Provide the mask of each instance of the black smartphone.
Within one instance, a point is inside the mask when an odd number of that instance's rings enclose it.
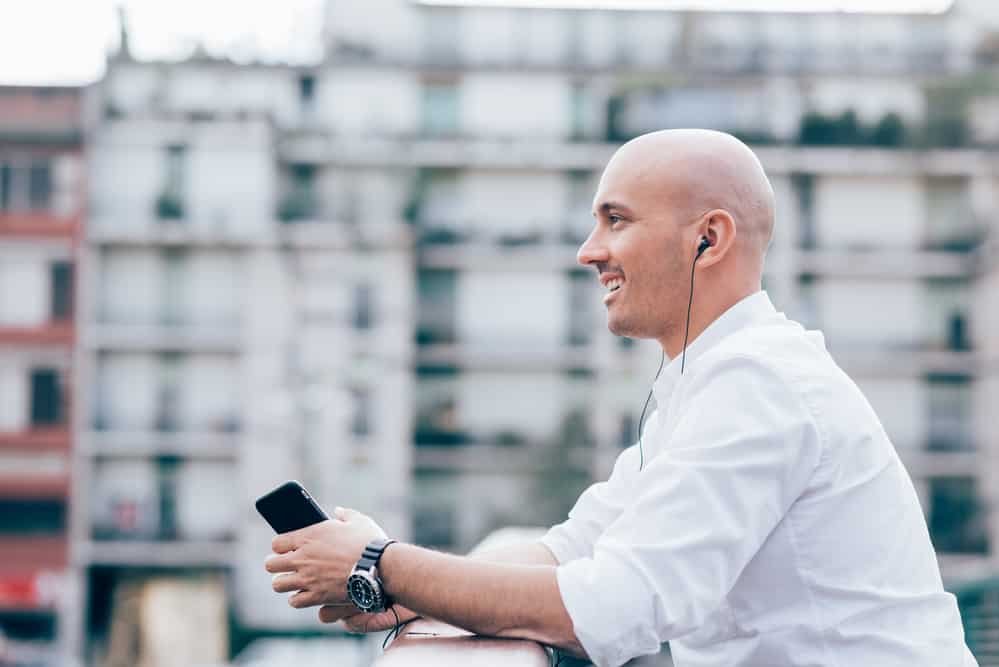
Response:
[[[297,530],[328,519],[326,514],[299,482],[291,480],[262,496],[255,503],[256,509],[278,534]]]

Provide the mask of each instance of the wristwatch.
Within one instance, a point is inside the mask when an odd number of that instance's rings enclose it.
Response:
[[[347,593],[354,605],[363,612],[370,613],[385,611],[391,604],[377,575],[377,564],[385,549],[397,540],[389,539],[374,539],[366,546],[361,557],[348,577],[347,582]]]

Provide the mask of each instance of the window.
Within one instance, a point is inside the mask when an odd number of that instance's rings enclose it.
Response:
[[[47,161],[42,162],[35,162],[29,168],[29,205],[31,209],[46,209],[51,205],[52,191],[51,164]]]
[[[629,447],[636,443],[638,438],[636,421],[634,415],[630,414],[624,414],[620,416],[619,429],[619,444],[622,449]]]
[[[459,106],[458,87],[455,82],[429,82],[424,84],[423,93],[423,128],[425,133],[431,136],[449,136],[459,133]]]
[[[0,210],[6,211],[11,209],[13,204],[13,167],[7,163],[0,163]]]
[[[318,207],[315,194],[316,164],[298,163],[289,165],[288,177],[289,176],[287,195],[281,200],[277,217],[286,222],[309,219],[316,217]]]
[[[371,284],[360,284],[355,286],[354,299],[354,328],[361,330],[366,330],[372,328],[373,324],[373,310],[374,290]]]
[[[802,249],[816,249],[818,242],[814,211],[814,176],[810,174],[797,173],[792,175],[792,184],[797,197],[799,224],[799,244]]]
[[[429,7],[424,10],[425,21],[425,50],[426,56],[430,62],[448,64],[456,62],[458,58],[458,45],[460,36],[458,11],[453,8],[437,7]]]
[[[301,75],[298,81],[299,99],[303,108],[309,108],[313,104],[315,97],[315,93],[316,81],[314,75]]]
[[[64,533],[66,529],[66,504],[61,500],[39,499],[0,499],[0,535],[52,535]]]
[[[156,213],[159,218],[165,220],[177,220],[184,217],[184,195],[187,163],[187,147],[183,145],[170,145],[166,147],[165,160],[165,181],[163,190],[156,202]]]
[[[929,527],[935,548],[938,552],[988,554],[988,542],[986,528],[986,508],[977,493],[976,479],[969,477],[938,477],[929,479],[930,494]]]
[[[587,345],[591,342],[594,325],[592,307],[595,290],[593,277],[588,271],[572,270],[569,274],[569,302],[568,344],[575,346]]]
[[[166,353],[160,358],[159,385],[156,400],[155,428],[159,431],[168,432],[174,432],[181,428],[179,417],[180,400],[181,356],[176,353]]]
[[[974,448],[971,407],[973,399],[970,380],[967,376],[934,374],[927,378],[927,389],[929,428],[928,448],[932,451],[951,451],[970,450]]]
[[[589,95],[585,85],[581,82],[577,82],[572,85],[570,107],[570,138],[578,141],[587,138],[589,102]]]
[[[52,264],[50,268],[51,302],[51,309],[50,316],[53,321],[62,321],[70,319],[72,315],[72,292],[73,288],[72,273],[72,265],[68,262],[59,261]]]
[[[417,278],[418,286],[418,306],[416,342],[422,344],[454,343],[456,339],[456,320],[457,278],[455,270],[445,269],[424,269],[419,271]]]
[[[353,407],[352,413],[351,426],[352,434],[356,437],[364,437],[370,435],[371,431],[371,395],[370,391],[366,389],[355,388],[351,390],[352,403]]]
[[[62,399],[59,372],[53,369],[37,369],[31,372],[31,425],[36,426],[43,426],[59,424],[62,420]]]
[[[172,145],[167,147],[166,179],[166,190],[178,196],[182,195],[184,188],[186,165],[187,147],[183,145]]]

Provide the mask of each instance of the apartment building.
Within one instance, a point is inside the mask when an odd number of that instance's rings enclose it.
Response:
[[[57,655],[60,610],[67,601],[66,588],[69,551],[67,527],[70,505],[71,419],[77,405],[71,390],[74,367],[73,347],[76,334],[74,296],[76,252],[85,209],[80,89],[47,87],[0,87],[0,640],[6,645],[2,655],[16,664],[37,664]]]
[[[588,478],[604,476],[620,447],[633,443],[643,402],[658,361],[656,350],[607,335],[594,277],[574,264],[575,250],[590,226],[589,205],[601,169],[617,144],[641,132],[668,127],[713,127],[740,135],[757,150],[779,193],[779,220],[764,285],[781,311],[825,332],[831,351],[860,384],[886,425],[917,483],[948,579],[972,576],[994,567],[993,516],[988,511],[996,490],[987,473],[993,437],[978,414],[986,403],[982,349],[993,336],[974,305],[986,297],[983,242],[994,232],[995,170],[988,153],[998,137],[991,119],[995,94],[971,77],[992,57],[975,4],[959,3],[944,15],[784,14],[541,10],[382,0],[376,3],[329,2],[326,25],[328,52],[321,97],[327,129],[286,143],[286,154],[324,170],[417,170],[405,211],[414,228],[417,299],[413,451],[415,536],[426,543],[462,550],[495,526],[529,520],[553,521]]]
[[[74,562],[80,614],[66,638],[67,652],[96,663],[133,664],[136,659],[179,659],[177,645],[185,646],[184,664],[219,662],[261,631],[318,631],[313,614],[293,610],[272,593],[261,562],[270,549],[271,530],[254,511],[253,500],[289,478],[300,479],[324,505],[349,504],[379,516],[393,533],[408,536],[411,273],[408,229],[382,195],[392,184],[376,175],[351,174],[350,197],[316,198],[313,183],[324,177],[310,164],[284,160],[282,142],[316,126],[313,111],[317,76],[309,70],[282,66],[242,66],[200,55],[178,64],[136,63],[126,50],[110,61],[106,76],[88,91],[88,165],[92,225],[84,240],[81,259],[87,278],[81,291],[79,359],[80,414],[73,529]],[[357,206],[383,214],[361,225]],[[177,615],[180,606],[203,611]]]
[[[592,222],[589,211],[597,177],[618,144],[637,133],[667,127],[706,126],[737,133],[757,150],[779,194],[779,219],[764,284],[779,310],[825,333],[831,351],[868,394],[916,481],[948,582],[992,571],[998,518],[988,510],[999,490],[988,474],[998,446],[987,419],[996,394],[993,221],[996,198],[994,95],[974,75],[991,56],[974,15],[959,5],[944,16],[793,15],[538,10],[425,5],[407,0],[329,1],[325,21],[326,60],[314,68],[236,64],[198,54],[180,63],[140,63],[123,51],[88,95],[90,220],[82,249],[75,498],[72,584],[80,612],[65,640],[70,654],[127,663],[137,641],[152,655],[189,645],[188,662],[222,658],[226,648],[259,631],[318,632],[313,617],[276,603],[260,565],[271,535],[251,508],[256,495],[287,478],[299,478],[322,503],[353,505],[377,517],[391,534],[441,548],[464,551],[495,527],[556,522],[588,481],[605,476],[621,448],[634,443],[644,400],[660,359],[656,346],[608,334],[595,277],[574,260]],[[179,608],[201,608],[163,634],[159,615]]]

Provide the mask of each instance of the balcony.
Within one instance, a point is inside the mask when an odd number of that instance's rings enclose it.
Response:
[[[22,213],[6,212],[0,213],[0,238],[38,238],[71,240],[75,238],[80,227],[80,215],[61,216],[51,212],[43,211],[27,211]]]
[[[46,427],[32,427],[26,430],[11,432],[0,432],[0,450],[6,449],[20,451],[69,451],[71,444],[71,434],[68,425],[58,425]]]
[[[579,141],[567,136],[485,138],[481,137],[426,138],[415,134],[353,139],[315,133],[284,137],[278,147],[281,161],[369,167],[494,168],[569,170],[601,170],[620,143],[596,139]],[[764,145],[750,142],[770,177],[803,173],[850,176],[966,176],[990,174],[993,167],[989,151],[976,148],[944,148],[936,149],[835,146]]]
[[[181,352],[188,351],[234,353],[240,349],[242,338],[240,329],[234,319],[230,322],[206,324],[172,321],[163,324],[147,323],[126,323],[106,320],[88,328],[87,334],[84,338],[85,343],[90,349],[153,352]]]
[[[593,369],[599,364],[590,350],[585,346],[572,346],[557,344],[518,342],[498,344],[452,343],[422,344],[416,348],[416,363],[420,366],[451,366],[510,371],[523,370],[571,370],[580,368]]]
[[[53,536],[25,535],[5,535],[0,538],[0,553],[4,554],[3,561],[0,565],[0,570],[7,572],[28,572],[40,570],[62,570],[68,563],[68,546],[65,536],[57,535]]]
[[[105,458],[140,458],[173,457],[188,459],[221,460],[234,460],[238,455],[238,428],[228,428],[215,431],[161,431],[139,430],[90,431],[80,440],[79,449],[87,456]]]
[[[181,541],[102,540],[78,543],[78,556],[81,561],[93,565],[131,566],[144,567],[230,567],[236,563],[236,554],[235,543],[228,541]]]
[[[801,250],[797,255],[797,272],[825,277],[873,278],[968,278],[975,274],[978,262],[964,253],[944,250],[917,249],[905,250],[888,250],[881,248],[872,248],[868,250],[850,249],[831,249]]]
[[[959,350],[933,346],[869,345],[842,345],[828,344],[829,350],[834,359],[851,375],[868,376],[920,377],[930,373],[953,374],[976,376],[982,367],[980,355],[972,350]]]
[[[73,344],[75,337],[75,327],[72,321],[54,321],[43,324],[31,326],[18,326],[0,325],[0,345],[63,345],[68,346]]]

